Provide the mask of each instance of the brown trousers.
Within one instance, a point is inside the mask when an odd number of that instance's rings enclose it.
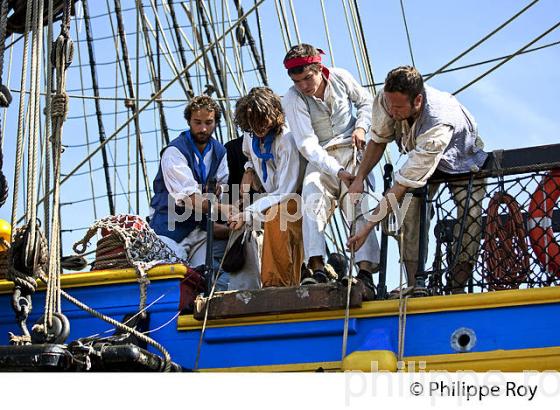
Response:
[[[287,201],[289,202],[273,206],[266,211],[267,218],[264,224],[264,235],[262,257],[261,274],[262,286],[267,287],[298,286],[300,282],[301,268],[304,258],[304,252],[302,236],[302,224],[301,217],[298,221],[292,222],[290,220],[286,223],[286,212],[291,215],[297,214],[298,204],[293,198]],[[275,216],[272,220],[268,221],[268,216],[274,214]],[[285,226],[287,229],[280,229]]]

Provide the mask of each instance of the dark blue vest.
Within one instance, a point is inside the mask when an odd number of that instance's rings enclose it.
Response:
[[[150,225],[155,232],[159,235],[167,236],[177,242],[180,242],[196,228],[206,229],[206,217],[204,216],[197,221],[194,213],[186,220],[181,222],[175,221],[175,230],[169,230],[168,225],[168,217],[174,217],[168,213],[168,201],[169,193],[165,185],[160,162],[158,172],[154,180],[153,185],[154,195],[151,201],[150,206],[154,209],[154,213],[150,221]],[[182,133],[175,139],[170,142],[161,152],[162,155],[164,150],[172,146],[178,149],[187,161],[188,165],[191,170],[196,181],[201,184],[203,179],[199,172],[199,168],[192,150],[191,145],[187,140],[190,136],[190,131],[188,130]],[[212,157],[211,165],[206,180],[216,177],[218,167],[226,152],[224,146],[215,139],[211,137],[209,143],[212,147],[211,153]],[[180,216],[185,212],[185,208],[175,205],[175,213]],[[202,187],[204,193],[206,190],[206,186]]]

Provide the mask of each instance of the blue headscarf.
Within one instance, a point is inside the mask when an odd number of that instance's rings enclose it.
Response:
[[[265,153],[261,152],[260,145],[260,138],[253,134],[252,137],[252,145],[253,151],[258,158],[262,160],[262,165],[263,179],[265,183],[268,177],[267,166],[266,162],[269,160],[273,160],[274,156],[271,152],[272,148],[272,144],[274,140],[275,135],[273,131],[270,131],[264,138],[264,147]]]
[[[198,149],[192,138],[190,130],[186,131],[186,137],[187,141],[191,147],[192,151],[198,160],[198,170],[201,181],[203,186],[206,186],[206,180],[207,176],[206,171],[206,167],[204,162],[204,158],[208,153],[211,149],[211,144],[209,140],[202,153]]]

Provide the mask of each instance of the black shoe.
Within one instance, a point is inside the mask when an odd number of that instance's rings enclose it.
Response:
[[[328,278],[324,271],[319,269],[315,270],[312,277],[308,277],[303,279],[301,283],[301,285],[309,285],[322,283],[326,283],[328,282]]]
[[[353,281],[352,283],[354,284],[359,280],[369,285],[374,286],[373,284],[372,273],[369,272],[365,270],[360,270],[355,278],[353,277]],[[348,286],[348,281],[351,277],[347,275],[340,280],[340,283],[344,286]]]
[[[348,272],[348,259],[345,255],[338,253],[331,253],[327,260],[327,264],[331,266],[336,274],[339,280],[346,276]]]
[[[362,292],[362,296],[363,300],[367,301],[374,300],[376,296],[376,288],[373,281],[372,273],[364,270],[360,270],[356,278],[363,286]]]
[[[352,282],[352,285],[355,285],[357,282],[356,278],[346,275],[341,278],[339,282],[343,287],[347,287],[348,286],[348,282],[351,278]]]

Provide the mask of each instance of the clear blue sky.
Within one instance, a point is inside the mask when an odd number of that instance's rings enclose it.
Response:
[[[557,143],[560,135],[557,107],[560,90],[557,74],[560,61],[560,46],[555,46],[536,52],[519,56],[460,94],[458,98],[475,116],[488,150]],[[404,0],[415,63],[422,73],[432,72],[470,46],[525,6],[530,1],[493,0],[448,1],[444,0]],[[399,0],[370,1],[360,0],[359,5],[375,79],[382,82],[388,70],[396,66],[411,63]],[[560,20],[560,5],[557,0],[541,0],[513,23],[455,64],[455,67],[511,54]],[[105,1],[90,1],[93,29],[99,79],[102,86],[101,96],[115,96],[114,85],[118,81],[118,95],[124,95],[115,67],[116,52],[111,32]],[[280,95],[291,85],[281,62],[285,52],[273,0],[266,0],[261,9],[266,64],[272,88]],[[348,69],[358,77],[341,0],[325,0],[326,11],[336,65]],[[319,0],[294,0],[294,5],[302,41],[321,47],[327,52],[326,63],[331,63]],[[92,196],[91,183],[97,196],[105,194],[103,171],[96,170],[91,181],[88,174],[72,178],[62,189],[62,202],[80,201]],[[148,164],[150,183],[156,174],[158,154],[160,147],[155,110],[142,114],[141,127]],[[14,93],[14,100],[7,113],[7,125],[4,137],[4,172],[12,184],[17,120],[18,93]],[[86,124],[83,119],[82,99],[72,99],[69,117],[64,129],[64,143],[68,145],[84,145]],[[453,92],[495,64],[490,64],[440,75],[430,80],[431,86]],[[84,228],[94,222],[93,203],[86,201],[64,206],[62,218],[64,229]],[[186,127],[182,115],[184,94],[176,83],[163,97],[178,100],[166,103],[167,120],[173,136]],[[131,58],[135,55],[135,14],[133,0],[122,0]],[[103,107],[105,128],[108,136],[126,119],[126,114],[112,115],[116,103],[105,100]],[[67,147],[63,157],[64,172],[70,171],[88,153],[84,146]],[[110,147],[110,161],[122,165],[127,163],[127,142],[124,138]],[[77,49],[67,82],[71,94],[81,94]],[[90,141],[97,140],[97,127],[92,100],[85,100]],[[18,88],[21,63],[21,42],[15,47],[11,88]],[[123,165],[112,189],[119,193],[128,193],[128,174]],[[85,88],[90,86],[87,50],[83,41],[80,45]],[[69,254],[71,243],[80,238],[84,231],[63,233],[64,253]],[[547,36],[533,46],[538,46],[560,40],[560,29]],[[107,201],[103,198],[96,202],[98,218],[108,214]],[[73,22],[71,33],[74,40],[86,38],[81,22],[77,28]],[[125,194],[117,197],[117,211],[128,212],[128,206]],[[145,59],[140,61],[140,82],[149,80]],[[0,218],[10,220],[11,200],[0,211]],[[147,84],[140,87],[140,98],[149,98],[152,86]],[[174,77],[162,56],[163,80]],[[246,46],[241,59],[244,68],[252,68]],[[176,6],[180,24],[189,25],[182,9]],[[253,72],[247,75],[247,86],[259,85]],[[141,196],[141,215],[147,215],[147,200]],[[99,154],[91,163],[94,170],[102,166]],[[239,95],[230,77],[228,85],[231,95]],[[154,23],[148,0],[144,0],[150,22]],[[212,0],[216,13],[221,15],[221,2]],[[244,0],[242,4],[246,10],[253,6],[253,1]],[[166,32],[166,37],[173,49],[171,30]],[[185,28],[186,35],[192,42],[192,29]],[[160,17],[167,28],[166,17],[160,8]],[[134,173],[132,169],[131,190],[135,190]],[[132,60],[132,74],[136,79],[136,65]],[[253,36],[258,34],[252,17]],[[123,103],[119,102],[116,109],[124,111]],[[131,125],[130,132],[134,144],[134,129]],[[233,65],[233,52],[229,50],[228,54]],[[234,14],[234,5],[230,2],[230,12]],[[292,43],[296,42],[292,25]],[[91,89],[82,94],[92,95]],[[394,149],[393,159],[399,158]],[[128,135],[125,129],[120,138]],[[89,170],[87,165],[80,172]]]

